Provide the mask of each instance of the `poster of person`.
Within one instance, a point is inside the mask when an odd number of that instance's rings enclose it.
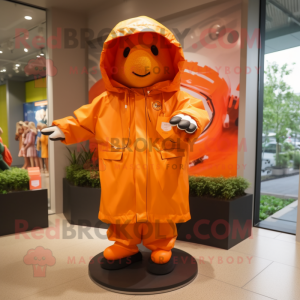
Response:
[[[33,122],[37,125],[39,123],[47,124],[48,108],[48,102],[44,100],[41,101],[31,102],[23,104],[23,109],[24,121]]]

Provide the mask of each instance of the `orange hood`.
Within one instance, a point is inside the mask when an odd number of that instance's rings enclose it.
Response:
[[[170,52],[176,73],[175,78],[171,81],[158,82],[151,87],[151,90],[159,90],[165,92],[179,91],[180,87],[180,74],[183,70],[185,60],[182,49],[180,44],[170,30],[155,20],[145,16],[138,17],[126,20],[119,23],[113,29],[104,43],[100,61],[100,68],[105,86],[107,91],[123,93],[124,89],[128,89],[128,88],[113,80],[112,75],[114,71],[114,65],[116,52],[119,45],[119,38],[142,32],[153,32],[158,34],[165,38],[170,44]]]

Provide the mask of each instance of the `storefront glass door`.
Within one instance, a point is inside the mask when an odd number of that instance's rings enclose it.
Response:
[[[300,153],[300,86],[299,82],[300,70],[300,2],[295,0],[283,1],[262,1],[261,10],[261,32],[262,42],[260,62],[260,81],[258,127],[258,136],[257,169],[255,207],[255,224],[260,227],[295,234],[296,230],[298,200]]]

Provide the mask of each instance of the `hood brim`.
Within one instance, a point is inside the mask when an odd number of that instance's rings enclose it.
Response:
[[[183,71],[185,60],[181,45],[170,30],[155,20],[145,16],[140,16],[140,17],[129,19],[121,22],[116,25],[104,42],[100,60],[100,68],[105,86],[107,91],[124,92],[125,86],[120,85],[116,85],[112,77],[116,51],[119,44],[119,39],[135,34],[149,32],[155,33],[166,39],[170,46],[170,51],[176,72],[173,80],[167,82],[157,83],[153,85],[154,88],[166,92],[177,91],[180,87],[180,73]]]

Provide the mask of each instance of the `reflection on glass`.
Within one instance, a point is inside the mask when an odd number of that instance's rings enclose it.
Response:
[[[266,23],[264,69],[263,127],[262,148],[261,187],[260,212],[260,221],[259,226],[276,230],[295,234],[297,215],[300,154],[300,87],[299,83],[300,65],[300,27],[291,20],[292,11],[290,11],[291,1],[285,1],[284,5],[277,5],[277,2],[269,1],[266,8]]]
[[[9,168],[15,168],[11,174],[23,174],[27,179],[27,173],[17,169],[22,169],[27,170],[29,175],[34,173],[37,176],[41,175],[41,179],[35,187],[48,190],[49,209],[50,207],[48,153],[48,139],[40,135],[40,130],[46,126],[48,122],[48,111],[46,78],[47,74],[46,62],[47,60],[47,51],[45,42],[46,38],[46,11],[9,2],[1,2],[1,14],[11,16],[2,20],[2,30],[0,36],[1,53],[0,68],[0,127],[2,132],[0,142],[0,165],[1,163],[1,155],[9,162]],[[30,19],[23,18],[29,15],[34,16]],[[23,186],[19,188],[26,189],[30,187]],[[8,152],[12,161],[8,160]],[[15,185],[17,191],[19,181]]]

